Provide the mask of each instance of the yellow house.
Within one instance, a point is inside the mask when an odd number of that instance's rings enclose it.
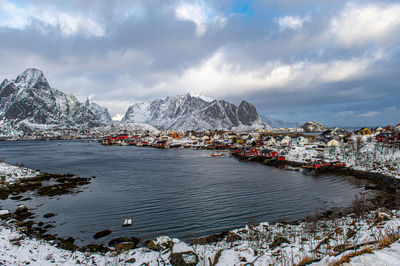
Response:
[[[371,130],[367,128],[364,128],[359,131],[359,135],[371,135]]]

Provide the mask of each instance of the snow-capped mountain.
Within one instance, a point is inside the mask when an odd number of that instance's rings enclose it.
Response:
[[[22,73],[14,80],[9,80],[5,79],[0,86],[0,134],[5,135],[19,135],[37,130],[57,128],[86,128],[96,126],[99,124],[94,114],[74,97],[57,90],[50,87],[43,73],[39,69],[30,68]]]
[[[98,122],[104,125],[107,125],[112,124],[112,120],[109,114],[108,109],[88,100],[90,99],[88,97],[87,100],[85,102],[85,107],[89,109],[94,115]]]
[[[262,122],[254,106],[246,101],[242,101],[238,107],[231,103],[221,100],[213,100],[207,97],[192,93],[181,96],[169,97],[162,99],[158,99],[148,102],[135,103],[129,107],[121,122],[136,122],[149,124],[160,129],[187,130],[194,130],[198,131],[203,130],[225,129],[242,130],[270,128],[269,125]]]

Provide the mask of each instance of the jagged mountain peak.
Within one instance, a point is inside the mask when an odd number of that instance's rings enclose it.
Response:
[[[50,87],[46,78],[41,70],[34,68],[29,68],[17,76],[15,83],[25,83],[33,87],[37,87],[37,85],[43,85],[46,87]]]
[[[44,129],[67,128],[86,128],[99,125],[99,122],[93,113],[81,103],[74,96],[66,94],[50,87],[42,71],[34,68],[29,68],[22,73],[14,80],[6,80],[1,83],[0,88],[0,135],[21,135]]]
[[[89,100],[89,98],[87,98],[84,104],[84,106],[90,110],[95,116],[96,118],[101,124],[108,125],[113,123],[108,111],[108,109],[94,102]]]
[[[172,96],[147,102],[136,103],[130,106],[121,122],[135,122],[146,123],[160,129],[189,130],[227,129],[258,129],[270,127],[263,123],[259,117],[255,107],[251,104],[247,102],[243,102],[239,108],[233,104],[222,100],[217,100],[203,99],[197,95],[193,95],[190,93],[184,95]]]
[[[190,95],[189,96],[202,99],[203,101],[210,102],[214,101],[215,100],[207,96],[203,95],[199,92],[195,91],[192,91],[186,94]]]

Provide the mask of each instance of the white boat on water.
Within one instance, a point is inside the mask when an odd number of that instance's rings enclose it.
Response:
[[[122,227],[123,226],[131,226],[132,224],[132,219],[123,219]]]

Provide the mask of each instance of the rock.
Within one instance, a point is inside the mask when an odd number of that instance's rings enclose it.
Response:
[[[24,205],[20,204],[22,205],[19,205],[14,213],[14,214],[18,215],[24,212],[27,212],[28,210],[28,208]]]
[[[367,184],[366,186],[365,184],[365,189],[368,190],[381,190],[382,188],[382,186],[375,184]]]
[[[272,250],[284,243],[290,243],[286,238],[281,235],[276,235],[274,238],[274,239],[273,243],[269,246],[271,250]]]
[[[136,243],[132,242],[121,242],[123,243],[118,243],[116,246],[116,251],[118,252],[127,251],[135,248],[136,247]]]
[[[136,259],[135,258],[131,258],[125,261],[127,263],[135,263],[136,261]]]
[[[173,242],[171,238],[167,236],[161,236],[147,243],[147,248],[148,248],[155,251],[162,251],[166,249],[172,249],[173,245]]]
[[[53,228],[56,226],[49,224],[46,225],[42,228],[47,229]]]
[[[74,238],[70,237],[66,239],[59,238],[60,244],[57,246],[59,247],[67,250],[74,251],[78,249],[78,248],[79,247],[74,244],[75,240]]]
[[[218,234],[213,234],[209,236],[196,239],[191,242],[194,244],[203,245],[207,244],[211,244],[222,240],[223,239],[228,235],[229,231],[223,231],[222,233]]]
[[[51,234],[43,234],[45,235],[41,235],[40,238],[47,241],[54,240],[57,238],[53,235]]]
[[[170,257],[170,261],[172,265],[177,266],[196,266],[199,261],[198,255],[192,251],[186,251],[188,252],[176,253],[172,253]]]
[[[8,198],[9,194],[7,191],[0,191],[0,199],[2,200],[6,200]]]
[[[140,239],[135,237],[120,237],[113,239],[110,241],[108,243],[109,246],[114,247],[120,243],[125,242],[131,242],[135,243],[135,248],[140,241]]]
[[[26,212],[19,212],[19,213],[14,215],[15,219],[21,221],[25,220],[25,219],[29,218],[34,215],[32,212],[24,211]]]
[[[105,230],[95,233],[93,236],[94,239],[98,239],[106,236],[112,233],[112,231],[107,229],[108,230]]]
[[[31,228],[33,226],[34,222],[35,221],[30,220],[28,221],[22,222],[18,225],[23,226],[27,226],[25,227]]]
[[[305,132],[322,132],[328,130],[328,127],[320,123],[311,121],[309,121],[305,123],[300,127],[303,128]]]
[[[109,250],[101,244],[90,244],[85,246],[81,247],[83,248],[78,249],[83,252],[106,252]]]
[[[19,195],[17,196],[10,197],[10,199],[15,200],[19,200],[23,198],[23,196]]]
[[[9,210],[0,210],[0,217],[1,219],[5,219],[10,217],[10,213]]]
[[[53,213],[47,213],[42,216],[45,218],[50,218],[55,216],[55,214]]]
[[[226,241],[232,243],[230,242],[234,242],[237,241],[242,240],[241,236],[236,234],[232,232],[230,232],[227,234]]]

